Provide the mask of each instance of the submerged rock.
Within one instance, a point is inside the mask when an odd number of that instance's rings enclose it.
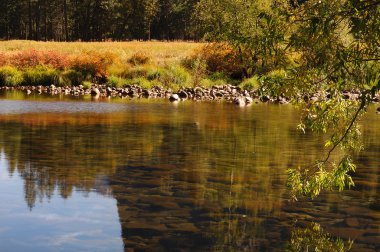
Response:
[[[184,90],[180,91],[178,95],[180,99],[188,99],[189,95],[184,91],[182,91]]]
[[[270,101],[270,98],[268,96],[264,95],[265,96],[260,97],[260,100],[265,103],[266,102]]]
[[[92,88],[91,91],[91,95],[94,96],[99,96],[100,94],[100,92],[98,88]]]
[[[171,94],[169,100],[172,102],[181,100],[180,99],[180,98],[178,94]]]
[[[234,99],[234,103],[239,106],[242,107],[246,105],[246,99],[243,97],[238,97]]]

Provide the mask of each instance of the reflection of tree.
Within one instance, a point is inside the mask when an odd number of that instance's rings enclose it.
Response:
[[[349,251],[351,248],[353,243],[354,242],[350,241],[346,244],[339,238],[334,239],[331,235],[327,233],[321,228],[319,224],[315,223],[311,223],[308,227],[303,229],[301,228],[295,229],[292,233],[292,237],[288,247],[288,251],[321,251],[338,252],[342,252]]]
[[[36,200],[50,197],[57,191],[62,197],[69,198],[73,190],[88,192],[93,189],[114,196],[117,201],[124,241],[127,248],[146,249],[160,247],[164,249],[182,247],[221,250],[259,250],[263,248],[282,249],[281,241],[289,240],[292,219],[307,210],[313,215],[306,222],[317,220],[333,211],[328,207],[340,208],[341,199],[334,194],[325,196],[319,206],[321,211],[314,211],[312,203],[289,209],[285,184],[287,167],[296,167],[302,163],[315,160],[320,148],[313,136],[299,134],[293,130],[295,120],[292,109],[285,107],[262,107],[243,110],[234,107],[221,105],[219,113],[210,113],[215,105],[189,105],[185,103],[174,110],[167,107],[149,110],[142,113],[138,110],[112,114],[63,114],[59,116],[48,114],[13,116],[0,116],[0,148],[5,154],[9,163],[9,171],[13,174],[20,174],[24,181],[26,202],[32,208]],[[373,181],[366,191],[360,192],[364,200],[368,195],[376,199],[378,171],[372,174],[365,173],[364,181]],[[321,225],[326,227],[330,218],[326,217]],[[345,218],[338,214],[331,217],[337,219]],[[329,232],[338,237],[337,229]],[[347,208],[345,215],[351,210]],[[367,212],[368,217],[373,213]],[[350,220],[343,220],[351,224]]]

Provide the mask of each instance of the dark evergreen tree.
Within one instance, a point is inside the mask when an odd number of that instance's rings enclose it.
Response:
[[[193,40],[197,38],[196,28],[193,24],[192,19],[195,7],[199,0],[75,0],[1,0],[0,5],[2,12],[0,19],[0,39],[18,39],[66,41],[79,41],[130,40],[134,39],[143,40],[157,39],[164,40]]]

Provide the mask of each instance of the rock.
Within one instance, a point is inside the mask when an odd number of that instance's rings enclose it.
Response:
[[[180,99],[179,95],[177,94],[173,94],[169,96],[171,97],[168,99],[172,102],[175,101],[179,101]]]
[[[288,102],[285,98],[281,97],[279,98],[278,99],[278,103],[281,104],[287,104]]]
[[[150,95],[151,97],[152,92],[151,91],[147,89],[143,89],[142,92],[142,96],[145,98],[149,98]]]
[[[344,92],[343,94],[343,98],[347,100],[348,99],[350,99],[350,93],[348,92]]]
[[[380,114],[380,107],[378,107],[377,110],[377,114]]]
[[[267,96],[263,96],[259,98],[261,99],[260,100],[263,102],[267,102],[271,99]]]
[[[245,101],[247,105],[250,104],[254,103],[253,102],[253,99],[250,97],[245,97]]]
[[[26,92],[27,95],[29,95],[33,92],[29,89],[27,89]]]
[[[178,95],[180,99],[184,99],[182,100],[187,99],[188,99],[189,95],[184,91],[180,91]]]
[[[360,223],[358,219],[354,217],[350,217],[346,219],[345,222],[347,226],[352,227],[359,227],[360,225]]]
[[[351,93],[350,98],[353,100],[359,100],[360,98],[360,94],[355,93]]]
[[[133,93],[134,94],[132,89],[131,91],[127,88],[123,90],[122,89],[121,94],[119,91],[119,95],[120,93],[123,97],[127,96],[131,94],[133,97]]]
[[[92,88],[91,91],[91,95],[94,96],[100,96],[100,92],[98,88]]]
[[[107,96],[111,96],[112,92],[112,88],[110,87],[108,87],[106,88]]]
[[[238,97],[234,99],[234,103],[239,106],[241,106],[241,107],[246,105],[246,103],[245,99],[241,97]]]

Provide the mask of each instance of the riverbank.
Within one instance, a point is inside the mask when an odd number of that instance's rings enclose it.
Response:
[[[86,43],[79,42],[69,43],[22,41],[0,42],[0,91],[17,90],[30,94],[44,94],[82,96],[91,94],[94,98],[109,97],[136,98],[154,98],[169,99],[173,101],[191,100],[198,101],[226,101],[242,106],[263,102],[286,104],[296,100],[315,101],[327,100],[331,98],[328,92],[330,86],[323,86],[317,87],[313,90],[308,90],[309,94],[290,94],[291,98],[284,96],[289,93],[288,87],[289,83],[288,72],[281,68],[268,69],[260,75],[244,77],[244,66],[240,61],[238,56],[227,44],[209,44],[182,42],[120,42]],[[341,98],[355,100],[360,99],[360,93],[356,91],[344,91]],[[380,93],[373,98],[373,102],[380,102]],[[290,63],[294,55],[287,55]],[[346,86],[348,90],[352,90],[356,87]]]
[[[262,94],[260,90],[247,90],[240,87],[228,84],[224,85],[208,87],[182,87],[177,90],[157,86],[150,88],[146,88],[136,85],[127,85],[123,87],[113,87],[109,85],[94,84],[86,87],[82,85],[76,86],[72,86],[58,87],[54,85],[46,86],[32,86],[0,87],[0,92],[20,91],[28,95],[37,94],[59,95],[76,96],[90,96],[95,99],[106,98],[117,98],[115,97],[134,99],[167,99],[173,102],[189,100],[198,102],[203,101],[229,102],[241,106],[245,106],[257,103],[287,104],[292,102],[289,98],[283,97],[272,97]],[[329,99],[329,93],[317,94],[310,97],[299,97],[307,101],[316,101],[322,99]],[[343,95],[345,99],[356,100],[360,99],[360,94],[355,92],[345,92]],[[380,93],[373,98],[373,103],[380,103]]]

